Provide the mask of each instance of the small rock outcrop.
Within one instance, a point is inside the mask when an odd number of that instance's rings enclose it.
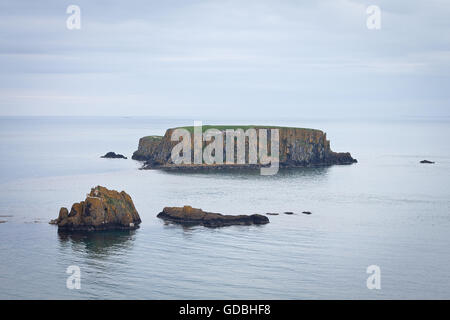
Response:
[[[117,154],[114,152],[110,152],[106,153],[103,157],[102,155],[101,158],[105,158],[120,159],[126,159],[128,158],[121,154]]]
[[[134,229],[138,228],[141,221],[138,213],[135,208],[131,198],[125,191],[119,192],[113,190],[109,190],[101,185],[91,189],[85,200],[78,203],[73,204],[70,212],[64,206],[60,209],[58,218],[49,222],[52,224],[56,224],[60,230],[77,231],[93,231],[102,230],[125,229]]]
[[[235,225],[253,225],[251,224],[260,225],[269,223],[269,219],[265,216],[257,214],[247,215],[223,215],[218,213],[206,212],[200,209],[193,208],[190,206],[186,206],[182,207],[165,207],[157,216],[157,217],[167,221],[187,225],[202,225],[208,227],[219,227]]]
[[[283,212],[283,214],[289,215],[293,215],[296,213],[292,212],[288,211],[289,212]],[[308,215],[313,214],[309,211],[302,211],[302,214],[304,214]],[[266,215],[279,215],[279,213],[266,213]]]
[[[420,162],[420,163],[425,164],[434,164],[435,162],[427,160],[423,160],[421,161]]]

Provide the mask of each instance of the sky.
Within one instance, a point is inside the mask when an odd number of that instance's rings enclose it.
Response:
[[[332,117],[377,116],[450,117],[450,0],[369,0],[319,0],[315,1],[285,0],[129,0],[125,1],[107,0],[44,0],[36,1],[0,0],[0,116],[50,115],[98,116],[215,117]],[[81,10],[81,29],[69,30],[65,24],[69,16],[65,11],[69,5],[78,5]],[[368,29],[366,8],[375,4],[381,9],[381,26],[380,30]]]

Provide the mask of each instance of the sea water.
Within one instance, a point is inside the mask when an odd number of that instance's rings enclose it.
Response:
[[[141,136],[163,134],[168,127],[192,125],[194,119],[170,119],[123,117],[72,118],[68,117],[2,117],[0,123],[0,222],[0,268],[0,299],[78,299],[82,298],[125,299],[379,299],[450,298],[450,119],[337,119],[241,120],[203,120],[204,124],[270,124],[322,129],[326,132],[333,150],[350,152],[359,162],[352,165],[283,170],[273,176],[261,176],[258,172],[234,172],[182,173],[140,169],[142,163],[129,159]],[[60,208],[83,200],[90,189],[97,185],[127,192],[132,198],[142,220],[141,227],[135,231],[82,234],[61,234],[48,221],[57,217]],[[228,214],[281,213],[270,217],[270,223],[262,226],[235,226],[213,229],[197,226],[189,228],[165,223],[156,217],[163,207],[189,205],[209,211]],[[66,284],[68,266],[79,266],[81,274],[81,289],[69,289]],[[380,267],[380,289],[367,289],[367,268],[373,265]],[[129,160],[99,158],[108,151],[125,154]],[[431,165],[419,164],[424,159],[436,161]],[[284,215],[283,211],[293,211],[295,215]],[[301,211],[311,211],[312,215],[303,215]]]

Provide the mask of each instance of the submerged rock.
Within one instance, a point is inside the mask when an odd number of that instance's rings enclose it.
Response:
[[[181,224],[196,225],[202,225],[208,227],[219,227],[235,225],[250,225],[254,224],[257,225],[269,223],[269,219],[265,216],[257,214],[247,215],[223,215],[218,213],[206,212],[200,209],[193,208],[190,206],[186,206],[182,207],[165,207],[156,217],[169,221]]]
[[[271,215],[276,216],[274,215],[279,215],[279,213],[266,213],[266,215]]]
[[[308,215],[313,214],[309,211],[304,211],[301,213]]]
[[[420,162],[420,163],[425,164],[434,164],[435,162],[427,160],[423,160],[421,161]]]
[[[284,212],[284,214],[288,215],[292,215],[295,213],[291,212]]]
[[[106,153],[103,157],[102,155],[101,158],[111,158],[115,159],[114,158],[126,159],[128,158],[121,154],[117,154],[114,152],[110,152]]]
[[[58,218],[50,221],[50,224],[56,224],[60,230],[77,231],[93,231],[102,230],[125,229],[134,229],[138,228],[141,221],[138,213],[135,208],[131,198],[125,191],[119,192],[113,190],[109,190],[101,185],[91,189],[91,192],[87,195],[86,200],[74,204],[69,212],[67,208],[63,207],[60,209]]]

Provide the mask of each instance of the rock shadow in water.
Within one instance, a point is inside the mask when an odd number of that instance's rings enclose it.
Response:
[[[108,255],[120,251],[127,251],[132,247],[137,230],[113,230],[109,231],[87,232],[79,231],[81,232],[71,232],[60,230],[58,232],[58,238],[62,246],[70,246],[75,249],[84,251],[89,254],[102,255]]]

